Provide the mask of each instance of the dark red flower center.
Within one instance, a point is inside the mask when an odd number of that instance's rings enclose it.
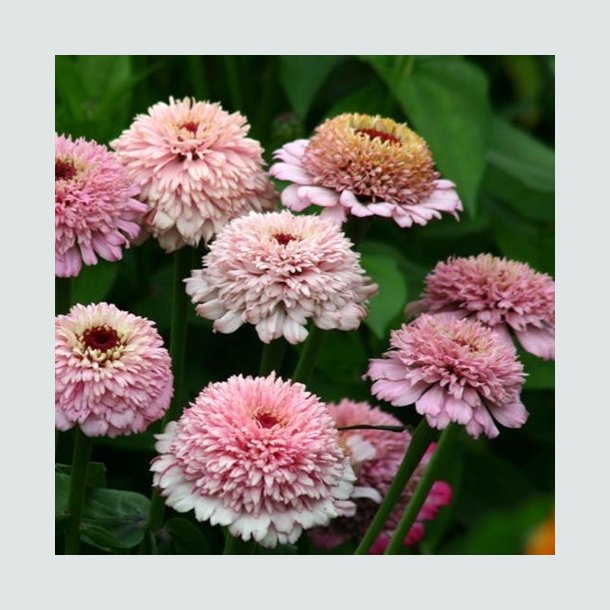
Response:
[[[372,139],[377,138],[384,142],[391,142],[395,144],[400,144],[401,140],[397,137],[391,134],[374,129],[359,129],[355,132],[360,135],[362,134],[367,136]]]
[[[73,162],[69,160],[55,159],[55,181],[62,180],[70,180],[77,174],[77,170]]]
[[[281,245],[285,246],[286,245],[290,242],[296,240],[296,239],[297,238],[292,235],[284,233],[275,233],[274,235],[273,233],[273,238]]]
[[[197,123],[193,121],[188,121],[180,125],[180,128],[184,129],[194,134],[197,132],[198,127],[198,123]]]
[[[281,422],[273,415],[267,412],[262,412],[255,415],[255,420],[261,427],[266,429],[271,428]]]
[[[120,341],[119,335],[113,328],[106,326],[99,326],[86,329],[81,338],[83,342],[88,348],[95,349],[102,351],[107,351],[119,345]]]

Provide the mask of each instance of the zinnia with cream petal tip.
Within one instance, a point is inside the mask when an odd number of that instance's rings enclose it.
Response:
[[[404,455],[410,445],[411,435],[407,430],[400,432],[366,429],[340,430],[340,439],[350,458],[356,477],[352,500],[356,506],[355,514],[334,519],[324,528],[314,528],[309,534],[315,545],[321,548],[332,548],[349,540],[358,540],[364,535],[375,515],[379,504],[387,492],[397,472]],[[337,404],[328,405],[330,413],[333,417],[338,428],[357,425],[382,425],[401,426],[402,422],[390,414],[365,402],[356,402],[348,399],[344,399]],[[405,545],[413,545],[421,541],[425,534],[424,522],[434,519],[439,509],[451,501],[452,489],[445,481],[435,481],[415,523],[405,538]],[[434,450],[432,443],[404,490],[378,538],[371,548],[371,554],[382,554],[408,503]]]
[[[261,211],[273,207],[278,197],[269,178],[263,170],[262,148],[258,142],[246,137],[250,127],[242,114],[225,112],[218,103],[203,102],[188,98],[177,100],[170,98],[169,104],[160,102],[149,108],[148,113],[137,116],[131,126],[111,143],[131,176],[142,188],[141,199],[149,205],[149,211],[145,218],[145,226],[168,253],[187,245],[196,246],[203,239],[206,243],[230,220],[251,210]]]
[[[70,136],[58,135],[55,139],[55,272],[57,277],[73,277],[78,275],[83,265],[95,265],[99,258],[110,261],[119,261],[122,257],[122,249],[140,234],[140,221],[148,207],[134,198],[141,192],[118,159],[105,146],[80,138],[73,141]]]
[[[510,342],[512,334],[526,351],[544,359],[555,359],[555,282],[549,275],[537,272],[527,264],[496,257],[487,253],[466,258],[451,258],[445,262],[438,263],[426,279],[425,289],[421,299],[407,306],[406,315],[413,315],[423,311],[457,318],[466,317],[473,318],[491,327]]]
[[[55,420],[57,429],[64,431],[77,426],[88,436],[106,436],[113,437],[144,432],[151,423],[160,419],[168,408],[173,392],[173,379],[169,354],[163,345],[163,341],[152,322],[103,302],[86,306],[74,305],[67,315],[57,316],[55,320]]]
[[[153,481],[170,507],[179,512],[194,511],[197,520],[228,527],[231,534],[246,541],[252,539],[266,547],[295,542],[304,529],[326,524],[335,517],[353,512],[354,506],[350,501],[355,477],[348,458],[340,446],[337,430],[325,404],[301,384],[282,380],[273,373],[267,377],[232,376],[226,381],[208,384],[177,422],[170,422],[163,433],[157,436],[156,448],[160,455],[152,461]]]
[[[429,425],[434,428],[443,429],[452,421],[463,425],[472,437],[477,438],[483,433],[491,439],[499,434],[494,419],[508,428],[520,428],[527,420],[528,414],[520,398],[525,375],[514,348],[490,329],[475,320],[446,318],[423,314],[412,323],[392,332],[389,351],[382,358],[370,360],[367,376],[373,380],[372,394],[397,406],[414,405],[418,413],[425,416]]]
[[[186,289],[196,307],[197,315],[214,321],[214,330],[223,333],[232,333],[245,323],[254,325],[261,341],[266,343],[283,336],[291,345],[304,341],[308,333],[306,326],[308,319],[322,329],[354,330],[358,328],[367,311],[368,298],[377,291],[377,286],[369,281],[359,263],[359,254],[352,250],[351,243],[334,223],[316,216],[296,216],[287,210],[265,214],[253,213],[234,220],[217,236],[203,260],[203,269],[194,271],[186,281]]]
[[[367,115],[346,113],[327,120],[315,130],[315,134],[309,139],[296,140],[275,151],[274,156],[278,161],[270,169],[270,174],[278,179],[293,182],[281,194],[282,203],[294,211],[301,211],[312,205],[322,207],[322,215],[338,223],[346,222],[348,216],[365,217],[377,216],[391,218],[402,228],[427,224],[430,220],[440,218],[442,213],[450,213],[457,219],[463,207],[452,182],[441,178],[435,168],[431,153],[424,139],[406,126],[390,119]]]

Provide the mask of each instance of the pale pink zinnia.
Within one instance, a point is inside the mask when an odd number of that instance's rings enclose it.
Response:
[[[185,284],[199,316],[214,320],[214,330],[223,333],[232,333],[244,323],[254,324],[260,339],[266,343],[282,336],[292,344],[302,342],[308,333],[305,327],[309,318],[321,329],[355,330],[367,313],[367,299],[376,292],[377,286],[370,283],[359,263],[360,255],[352,250],[351,243],[334,223],[316,216],[296,216],[288,211],[262,214],[253,213],[232,221],[218,236],[203,259],[203,269],[194,271]]]
[[[169,104],[160,102],[149,108],[148,114],[138,115],[130,127],[111,143],[133,178],[142,188],[141,198],[150,208],[145,218],[146,226],[168,253],[187,245],[196,246],[202,238],[206,242],[231,219],[251,210],[261,211],[273,207],[277,196],[271,182],[263,169],[262,148],[258,142],[246,136],[250,128],[245,118],[239,113],[228,114],[218,103],[200,102],[187,98],[176,101],[172,97]]]
[[[100,303],[86,306],[76,304],[67,315],[57,316],[55,320],[55,422],[58,430],[67,430],[77,425],[87,437],[105,435],[111,437],[142,432],[153,422],[161,418],[168,407],[173,391],[173,379],[169,355],[153,323],[148,320],[120,310],[112,304]]]
[[[161,455],[153,460],[154,484],[159,487],[168,504],[180,513],[194,510],[196,519],[228,527],[232,535],[248,541],[251,537],[265,547],[295,542],[303,530],[322,524],[353,508],[349,501],[355,477],[349,462],[340,445],[337,431],[326,406],[301,384],[283,380],[272,374],[267,377],[232,376],[227,381],[209,384],[184,412],[178,422],[170,422],[163,433],[158,435],[157,450]]]
[[[347,114],[337,116],[324,122],[310,139],[301,139],[287,144],[273,154],[279,161],[270,168],[270,174],[279,179],[293,182],[281,194],[282,204],[295,211],[301,211],[312,205],[323,207],[322,214],[341,224],[350,215],[365,217],[374,215],[391,218],[401,227],[410,227],[414,224],[424,225],[434,218],[440,218],[442,212],[450,213],[457,219],[463,208],[452,181],[440,179],[430,151],[424,139],[406,126],[390,119],[360,114]]]
[[[555,359],[555,282],[549,275],[537,272],[526,264],[495,257],[487,253],[466,258],[451,258],[446,262],[438,263],[426,279],[426,286],[421,299],[407,306],[407,315],[424,311],[454,317],[472,317],[491,327],[509,340],[512,332],[526,351],[545,359]]]
[[[57,277],[72,277],[78,275],[83,265],[95,265],[100,257],[110,262],[122,259],[122,248],[129,246],[131,240],[137,237],[140,231],[140,219],[148,207],[135,199],[139,190],[115,155],[104,146],[81,138],[74,141],[68,136],[59,135],[55,139],[55,272]]]
[[[443,430],[451,421],[465,426],[470,435],[477,438],[483,431],[490,439],[500,434],[491,416],[508,428],[519,428],[526,422],[528,414],[519,397],[525,375],[513,348],[489,328],[475,320],[446,318],[423,314],[412,323],[392,332],[390,349],[382,359],[371,359],[367,375],[374,381],[372,389],[374,395],[396,406],[406,406],[414,403],[418,413],[425,415],[430,426]]]
[[[411,436],[408,431],[399,432],[365,429],[340,431],[341,443],[346,447],[357,478],[352,498],[357,509],[353,516],[340,517],[332,521],[324,528],[316,528],[309,533],[317,547],[331,548],[350,539],[358,540],[364,535],[372,520],[382,499],[386,494],[396,474],[410,443]],[[346,399],[335,405],[328,406],[338,428],[357,425],[390,426],[402,426],[400,420],[376,407],[371,407],[367,402],[356,402]],[[425,532],[424,522],[433,519],[440,508],[450,502],[452,493],[449,485],[443,481],[435,481],[415,522],[405,539],[404,544],[412,545],[422,540]],[[382,553],[399,521],[420,479],[434,449],[432,443],[404,490],[395,508],[371,550],[374,553]]]

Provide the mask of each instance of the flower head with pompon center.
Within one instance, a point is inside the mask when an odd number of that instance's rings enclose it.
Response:
[[[398,432],[368,429],[340,430],[341,440],[348,453],[357,478],[352,498],[356,506],[355,514],[332,520],[326,528],[316,528],[309,533],[316,546],[327,548],[333,547],[350,539],[361,539],[374,517],[380,502],[387,493],[410,443],[411,437],[409,431]],[[376,407],[372,407],[367,403],[344,399],[336,405],[328,406],[338,428],[359,425],[379,425],[402,426],[400,420]],[[424,522],[433,519],[441,507],[449,503],[451,499],[451,487],[443,481],[435,481],[415,522],[405,539],[405,544],[410,545],[420,542],[424,535]],[[372,553],[382,553],[399,521],[421,477],[434,449],[432,444],[403,491],[397,504],[372,548]]]
[[[187,244],[195,246],[202,240],[207,241],[230,220],[251,210],[261,211],[273,207],[276,197],[273,186],[263,169],[262,148],[257,141],[246,137],[250,127],[240,113],[228,114],[218,103],[200,102],[187,98],[176,101],[172,97],[169,104],[160,102],[152,106],[146,115],[138,115],[130,127],[111,143],[132,177],[142,188],[141,198],[151,208],[145,218],[145,225],[166,251],[171,252]]]
[[[83,265],[95,265],[98,261],[98,257],[110,261],[119,261],[122,257],[122,247],[129,247],[130,240],[134,239],[140,234],[140,220],[148,207],[135,199],[139,190],[117,158],[102,145],[81,138],[74,141],[68,136],[59,135],[55,139],[55,272],[57,277],[72,277],[78,275]]]
[[[372,393],[396,406],[414,405],[418,413],[425,415],[430,426],[443,429],[452,421],[464,425],[468,433],[476,439],[482,432],[491,438],[500,434],[491,416],[508,428],[519,428],[526,422],[528,414],[520,399],[520,393],[525,377],[521,363],[517,360],[515,350],[489,328],[474,320],[456,320],[423,314],[412,323],[392,332],[390,350],[380,359],[371,359],[367,375],[373,380]]]
[[[169,355],[153,323],[148,320],[120,310],[111,304],[101,303],[85,306],[76,304],[67,315],[57,316],[55,320],[55,419],[58,430],[67,430],[78,425],[86,436],[115,436],[141,433],[153,422],[161,418],[167,409],[173,392],[173,379]]]
[[[296,216],[288,211],[262,214],[252,213],[231,222],[218,236],[203,259],[203,269],[193,271],[186,288],[200,316],[214,320],[214,331],[232,333],[244,323],[255,325],[259,338],[266,343],[282,336],[292,344],[302,342],[307,336],[306,324],[309,318],[321,329],[354,330],[367,314],[367,299],[376,292],[378,286],[370,283],[359,263],[359,255],[351,249],[351,243],[334,223],[316,216]]]
[[[286,145],[273,154],[279,161],[270,168],[270,174],[279,179],[293,182],[281,193],[282,204],[295,211],[301,211],[312,205],[323,207],[322,214],[341,224],[350,215],[365,217],[374,215],[392,218],[400,227],[409,227],[415,224],[424,225],[434,218],[440,218],[443,211],[455,215],[463,209],[452,182],[440,179],[426,141],[405,125],[377,116],[347,113],[329,119],[317,128],[315,134],[308,140],[297,140]]]
[[[514,334],[525,350],[544,359],[555,359],[555,282],[549,275],[536,272],[526,264],[495,257],[487,253],[465,258],[451,258],[446,262],[438,263],[426,279],[426,286],[421,299],[407,306],[407,315],[424,311],[457,318],[469,317],[473,318],[491,327],[510,341],[510,331]]]
[[[248,541],[251,537],[265,547],[295,542],[304,529],[327,524],[329,520],[354,508],[349,501],[355,477],[349,462],[340,445],[337,430],[326,406],[301,384],[282,380],[273,373],[267,377],[232,376],[227,381],[209,384],[176,422],[170,422],[158,439],[156,447],[160,455],[153,460],[154,483],[166,499],[166,503],[179,512],[194,510],[197,520],[228,526],[232,535]]]

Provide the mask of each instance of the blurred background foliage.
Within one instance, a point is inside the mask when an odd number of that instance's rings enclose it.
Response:
[[[365,268],[380,286],[380,294],[372,300],[371,314],[358,332],[328,332],[309,388],[327,400],[369,399],[369,383],[361,379],[368,357],[378,357],[387,347],[389,330],[401,325],[403,305],[419,295],[424,277],[440,259],[488,252],[526,262],[539,271],[554,274],[554,57],[544,56],[56,56],[56,132],[108,143],[154,102],[187,96],[220,102],[225,109],[244,113],[251,125],[251,136],[262,141],[268,163],[274,150],[294,138],[307,137],[321,120],[345,111],[379,114],[407,123],[427,139],[442,174],[455,182],[466,209],[458,223],[450,217],[406,230],[382,219],[373,224],[360,245]],[[443,477],[454,487],[455,499],[427,528],[427,536],[415,553],[522,553],[535,528],[552,513],[554,491],[554,365],[521,353],[528,376],[523,398],[531,417],[522,430],[505,430],[493,441],[462,438],[455,458]],[[96,442],[92,459],[99,463],[90,474],[94,490],[85,511],[85,552],[130,552],[140,541],[147,508],[151,477],[147,468],[154,451],[151,431],[138,436]],[[171,305],[171,260],[152,239],[126,252],[122,262],[85,268],[74,284],[73,302],[87,303],[105,300],[155,321],[167,340]],[[192,399],[208,381],[222,380],[235,373],[257,373],[261,347],[253,328],[245,326],[232,335],[212,334],[211,323],[189,312],[186,389]],[[157,544],[158,553],[218,553],[223,538],[216,529],[168,511],[169,519]],[[69,468],[57,468],[56,504],[61,523]],[[418,421],[413,409],[396,409],[383,405],[409,425]],[[70,439],[68,434],[59,445],[58,462],[70,463]],[[291,347],[282,371],[288,376],[296,360],[297,350]],[[299,544],[301,551],[313,552],[305,537]],[[349,544],[335,552],[352,552]],[[296,552],[288,547],[275,552]]]

